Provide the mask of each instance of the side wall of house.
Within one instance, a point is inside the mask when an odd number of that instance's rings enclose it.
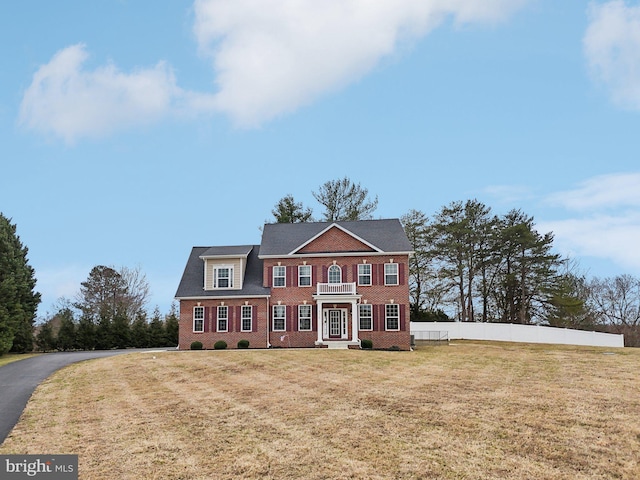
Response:
[[[227,344],[227,348],[236,349],[239,340],[249,340],[249,348],[267,348],[268,306],[268,298],[254,298],[218,299],[212,298],[199,300],[180,300],[179,349],[189,350],[193,341],[201,341],[204,349],[212,349],[217,340],[224,340]],[[193,314],[195,306],[204,307],[204,332],[194,332]],[[252,309],[252,331],[242,331],[241,321],[242,322],[241,312],[244,305],[250,305]],[[227,306],[227,331],[218,331],[218,309],[222,306]]]

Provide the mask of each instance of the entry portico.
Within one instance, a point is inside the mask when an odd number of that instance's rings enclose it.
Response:
[[[333,282],[331,283],[317,283],[317,293],[312,296],[316,303],[318,321],[317,328],[317,339],[315,344],[319,346],[338,341],[345,342],[349,345],[360,346],[358,335],[358,308],[362,295],[358,295],[356,291],[356,282],[350,283]],[[349,310],[351,317],[351,337],[349,340],[349,331],[348,322]]]

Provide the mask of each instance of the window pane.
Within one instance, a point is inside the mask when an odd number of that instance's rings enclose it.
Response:
[[[285,331],[285,321],[286,307],[282,305],[276,305],[273,309],[273,331]]]
[[[358,267],[358,281],[359,285],[371,285],[371,264],[359,264]]]
[[[286,274],[286,270],[284,266],[274,266],[273,269],[273,285],[277,287],[281,287],[285,286]]]
[[[243,331],[251,331],[252,329],[252,306],[242,306],[242,327],[241,327]]]
[[[310,286],[311,284],[311,266],[307,265],[302,265],[304,266],[299,266],[298,273],[299,271],[299,286]]]
[[[204,332],[204,307],[194,307],[193,319],[194,317],[193,328],[194,332]]]
[[[227,331],[228,327],[228,307],[224,306],[220,306],[219,308],[218,306],[218,326],[217,330],[220,331]]]
[[[372,310],[371,305],[366,304],[364,305],[359,305],[359,314],[360,324],[359,328],[362,330],[372,330]]]
[[[311,325],[311,316],[312,312],[311,309],[311,305],[299,305],[299,330],[311,330],[312,326]]]
[[[386,307],[386,330],[399,330],[399,304],[387,304]]]
[[[385,285],[398,285],[398,264],[385,264]]]

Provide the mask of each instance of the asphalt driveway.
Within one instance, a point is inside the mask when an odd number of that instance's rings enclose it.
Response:
[[[70,364],[86,360],[142,351],[146,350],[129,349],[123,350],[72,352],[50,353],[10,363],[0,368],[0,444],[3,442],[17,422],[34,390],[39,384],[57,370]]]

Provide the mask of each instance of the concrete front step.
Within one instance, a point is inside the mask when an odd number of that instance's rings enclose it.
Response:
[[[358,342],[348,341],[325,341],[324,344],[330,349],[349,349],[350,345],[353,349],[355,347],[359,347],[359,343]]]

